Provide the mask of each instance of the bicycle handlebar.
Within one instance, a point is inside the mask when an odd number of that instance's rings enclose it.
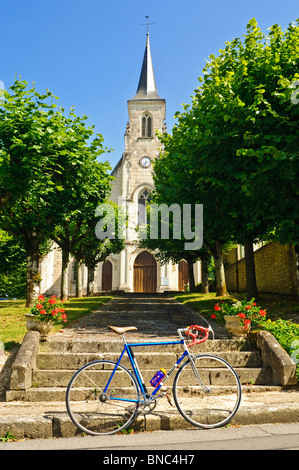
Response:
[[[213,331],[210,326],[207,328],[203,327],[199,325],[192,325],[185,328],[183,329],[179,329],[178,332],[181,337],[180,332],[184,332],[186,335],[191,336],[191,337],[193,341],[189,344],[186,346],[189,348],[196,344],[199,344],[205,342],[208,338],[210,331]],[[200,334],[204,334],[205,335],[201,338],[197,339],[198,337],[198,333],[196,332],[197,333],[192,332],[192,330],[196,330],[200,332]]]

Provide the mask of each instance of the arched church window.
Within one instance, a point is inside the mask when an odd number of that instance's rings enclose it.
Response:
[[[147,113],[145,113],[142,118],[142,127],[141,131],[142,137],[152,137],[152,120],[151,116]]]
[[[151,198],[152,198],[151,194],[148,190],[144,190],[139,196],[138,201],[138,225],[142,225],[147,223],[147,214],[146,210],[149,203],[150,205]]]

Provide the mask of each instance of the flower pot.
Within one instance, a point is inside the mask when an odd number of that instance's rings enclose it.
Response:
[[[35,315],[28,313],[29,314],[25,314],[26,319],[27,319],[26,323],[26,327],[28,331],[30,330],[39,331],[41,336],[41,341],[45,341],[46,340],[49,333],[53,326],[53,325],[52,321],[44,322],[38,319]]]
[[[235,315],[225,315],[224,317],[226,324],[225,322],[225,327],[228,332],[233,336],[237,336],[239,337],[246,336],[250,330],[250,324],[248,325],[244,328],[244,326],[241,322],[239,316]]]

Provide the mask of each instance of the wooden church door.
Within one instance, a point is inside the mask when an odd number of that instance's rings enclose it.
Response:
[[[189,283],[188,264],[185,260],[181,260],[181,261],[178,266],[178,290],[181,291],[185,291],[185,285]]]
[[[134,263],[134,292],[143,292],[147,293],[156,292],[157,286],[157,264],[154,257],[148,252],[144,251],[137,256]]]
[[[105,261],[102,266],[102,291],[112,290],[112,263],[109,261]]]

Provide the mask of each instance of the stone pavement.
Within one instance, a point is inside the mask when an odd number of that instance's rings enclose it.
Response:
[[[176,301],[168,295],[162,294],[128,294],[114,298],[100,308],[101,315],[96,312],[83,319],[73,328],[68,328],[63,331],[60,337],[78,337],[86,335],[91,335],[99,337],[103,340],[112,338],[117,339],[117,335],[111,332],[109,325],[121,327],[126,326],[136,326],[138,331],[125,333],[127,340],[134,341],[144,340],[151,341],[173,338],[178,339],[177,329],[196,323],[206,327],[208,326],[208,322],[196,312],[188,307]],[[220,327],[214,322],[212,326],[217,338],[228,338],[229,336],[225,329]],[[121,338],[118,339],[122,342]]]
[[[63,333],[59,333],[54,336],[61,341],[79,337],[96,338],[103,342],[113,339],[120,339],[109,330],[109,325],[118,326],[134,326],[138,328],[137,332],[130,332],[126,334],[127,341],[137,341],[141,340],[152,341],[177,338],[176,329],[200,322],[205,327],[205,320],[192,310],[169,297],[161,295],[126,295],[114,299],[105,305],[101,306],[100,310],[81,320],[75,327],[65,329]],[[36,438],[69,437],[74,436],[74,427],[68,416],[63,402],[36,402],[34,403],[18,401],[14,402],[0,402],[0,437],[4,436],[7,432],[19,438]],[[292,423],[299,422],[299,388],[295,386],[288,389],[273,386],[265,387],[247,386],[239,410],[232,423],[237,426],[252,424],[279,423]],[[190,425],[181,417],[175,407],[170,407],[166,399],[161,399],[153,413],[139,415],[136,422],[137,430],[146,431],[151,431],[163,429],[183,429]],[[216,338],[228,338],[227,331],[213,324]]]

